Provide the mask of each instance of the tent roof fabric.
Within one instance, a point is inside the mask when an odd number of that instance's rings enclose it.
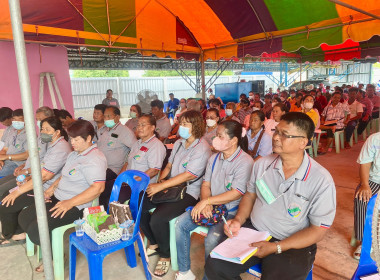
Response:
[[[144,55],[170,56],[174,58],[184,57],[198,59],[203,53],[204,59],[215,60],[249,56],[263,56],[263,54],[296,53],[296,57],[301,61],[332,60],[362,58],[368,55],[379,54],[380,41],[378,36],[380,32],[380,5],[378,0],[343,0],[346,4],[359,8],[375,16],[367,15],[327,0],[207,0],[69,0],[29,0],[20,2],[26,41],[48,44],[60,44],[75,47],[83,46],[95,48],[104,48],[113,51],[122,49],[127,52],[139,52]],[[8,4],[8,0],[0,0],[0,40],[12,40],[12,34]],[[336,51],[343,49],[347,51]]]

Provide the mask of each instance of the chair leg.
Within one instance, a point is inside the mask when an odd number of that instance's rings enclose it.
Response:
[[[170,248],[171,262],[172,270],[177,271],[178,271],[177,253],[176,244],[175,227],[175,223],[177,219],[176,217],[169,222],[170,234]]]
[[[75,280],[76,265],[76,261],[77,249],[74,245],[70,244],[69,251],[70,256],[69,265],[69,280]]]
[[[132,268],[136,267],[137,265],[136,256],[134,248],[134,244],[131,244],[131,245],[125,248],[124,248],[127,260],[128,265]]]
[[[357,126],[354,131],[354,135],[353,133],[354,137],[354,141],[356,145],[358,142],[358,137],[357,130]]]
[[[344,147],[344,133],[342,132],[340,133],[339,134],[340,144],[340,148],[343,149]]]
[[[89,272],[90,280],[102,280],[103,278],[102,271],[103,257],[96,255],[89,255],[87,259],[88,261]]]
[[[27,256],[29,257],[34,255],[35,253],[35,248],[34,248],[35,246],[33,242],[29,239],[28,235],[26,235],[26,244]]]
[[[339,134],[335,133],[334,137],[335,139],[335,143],[336,153],[339,154],[340,152],[339,136]]]
[[[53,230],[52,235],[52,249],[54,268],[54,276],[55,280],[64,280],[64,248],[63,239],[64,231],[57,231]]]
[[[317,142],[316,137],[314,137],[312,143],[313,150],[314,154],[314,157],[317,157],[318,150],[318,146]]]
[[[151,274],[150,274],[148,265],[147,260],[145,257],[144,250],[144,245],[140,237],[139,239],[138,237],[137,242],[138,246],[141,257],[142,262],[145,274],[147,280],[151,280],[152,278]]]

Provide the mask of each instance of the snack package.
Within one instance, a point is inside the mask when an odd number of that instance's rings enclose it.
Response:
[[[128,220],[133,220],[129,205],[118,203],[120,202],[111,202],[110,205],[109,213],[112,215],[116,224],[121,224]]]
[[[109,215],[104,211],[99,213],[89,214],[87,217],[87,221],[89,225],[93,227],[96,232],[98,233],[103,230],[111,229],[118,226],[115,225],[115,223],[113,217]]]

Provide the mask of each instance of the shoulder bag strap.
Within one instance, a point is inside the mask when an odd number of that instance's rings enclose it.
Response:
[[[254,148],[252,152],[252,157],[255,158],[260,144],[262,138],[265,131],[263,128],[255,144]]]

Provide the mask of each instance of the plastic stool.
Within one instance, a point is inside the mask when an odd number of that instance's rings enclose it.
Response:
[[[247,270],[247,274],[248,273],[254,276],[259,279],[261,279],[262,272],[261,271],[261,263],[259,263],[254,266],[253,266]],[[304,280],[312,280],[312,271],[313,267],[312,267],[306,279]]]

